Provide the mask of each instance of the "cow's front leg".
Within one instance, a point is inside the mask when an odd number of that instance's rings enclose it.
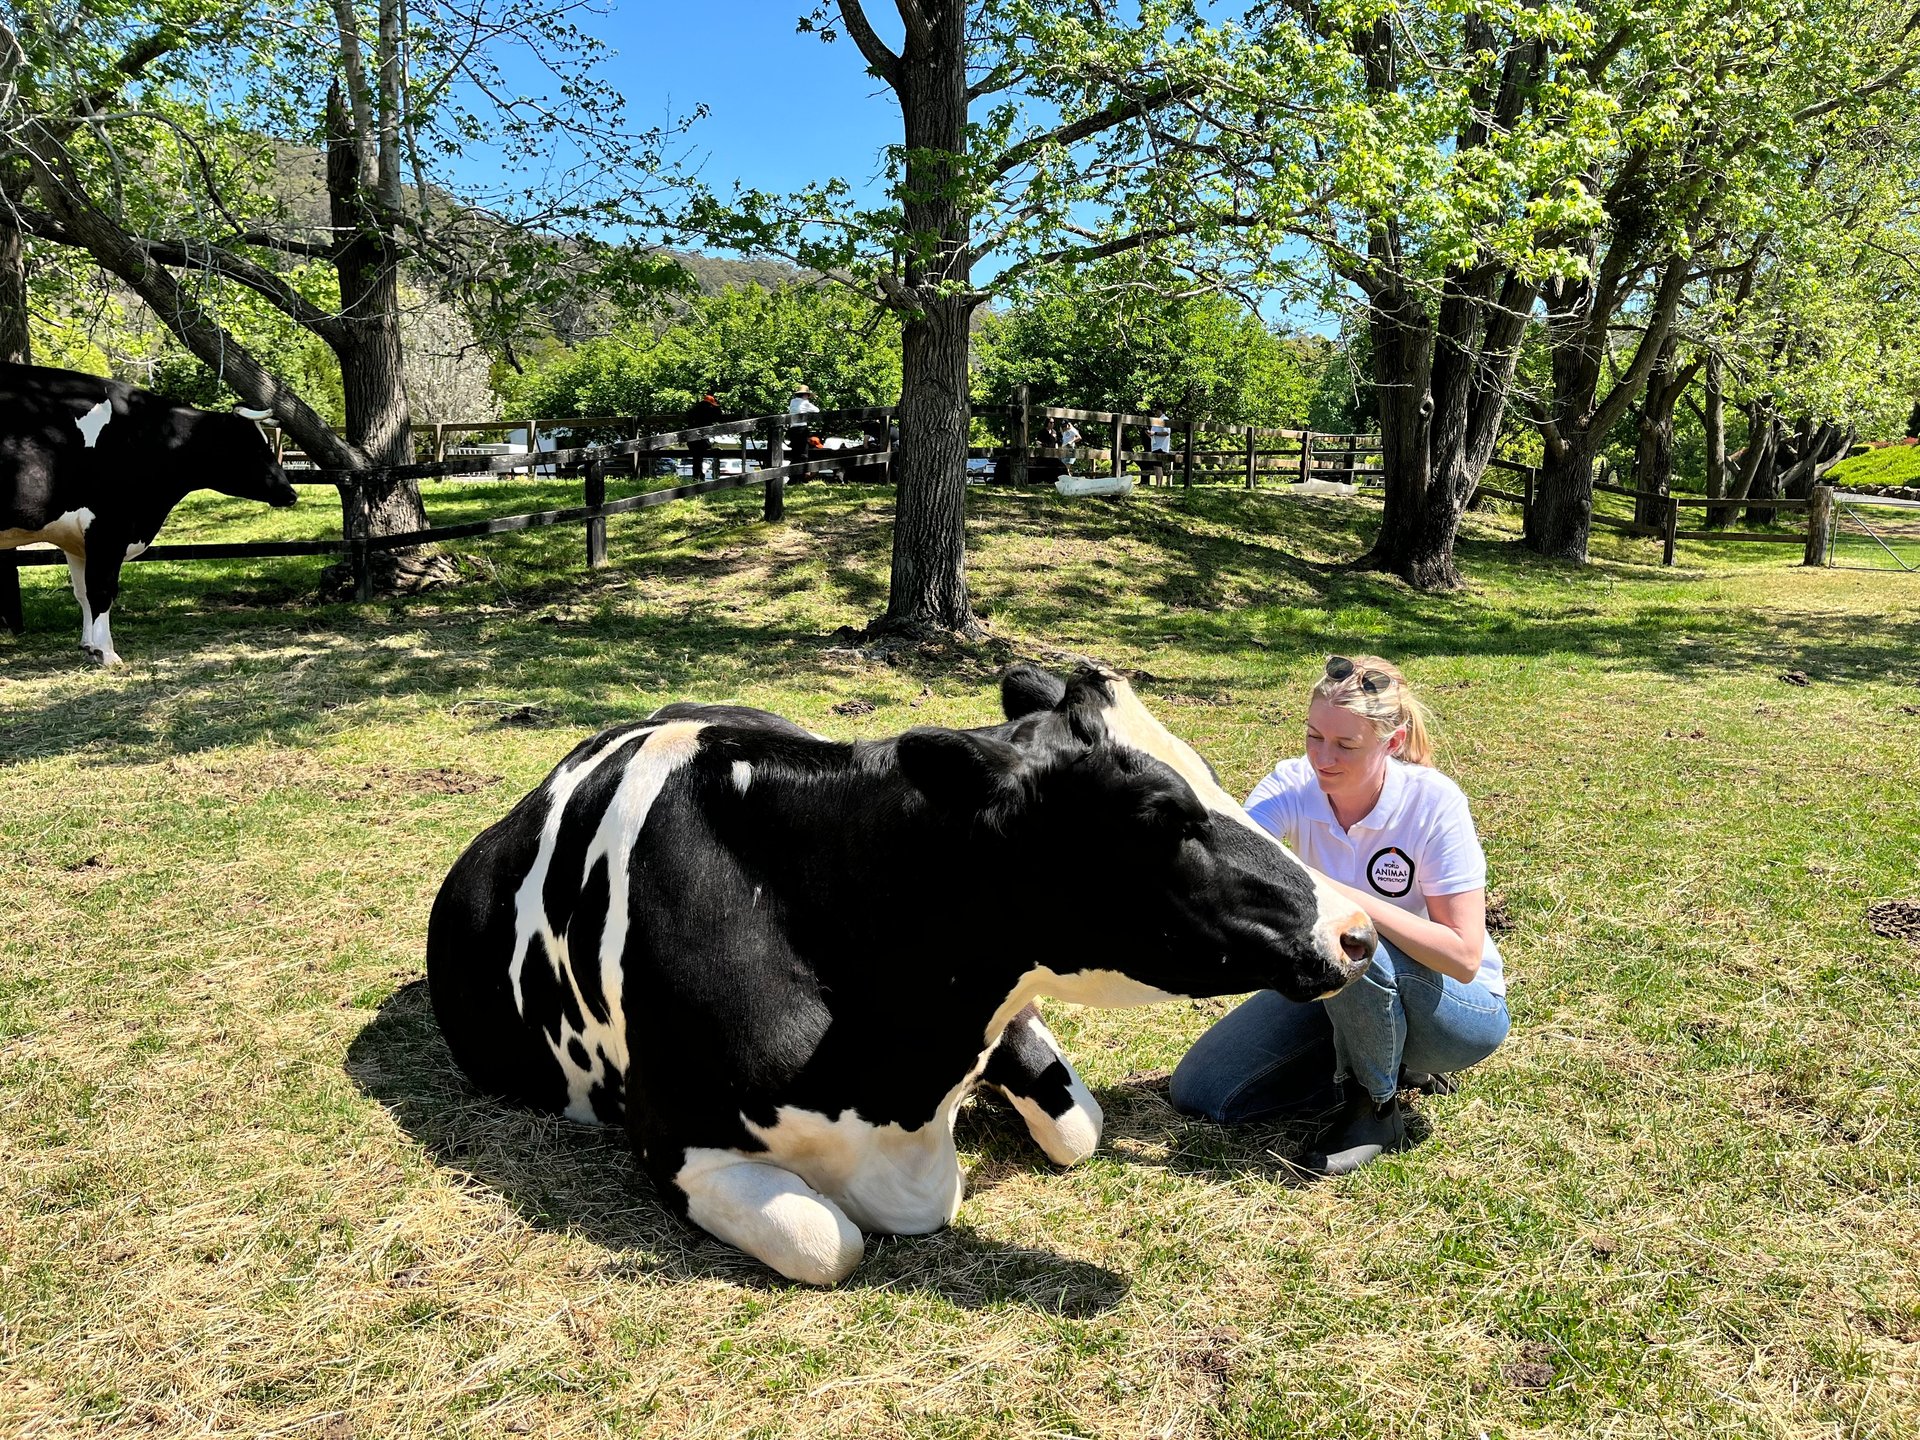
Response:
[[[820,1286],[837,1284],[855,1269],[864,1253],[864,1237],[841,1208],[792,1172],[766,1162],[746,1159],[731,1151],[691,1149],[672,1181],[686,1196],[688,1217],[707,1232],[762,1261],[787,1279]]]
[[[102,665],[110,668],[124,663],[114,648],[110,631],[109,612],[116,597],[126,546],[124,540],[99,532],[97,525],[88,531],[88,554],[82,566],[84,593],[82,598],[83,620],[87,628],[81,647]]]
[[[81,649],[105,667],[112,667],[123,663],[113,648],[108,613],[117,593],[122,557],[117,549],[109,553],[90,545],[85,555],[66,554],[70,578],[81,612]],[[87,539],[96,538],[90,529]]]
[[[1000,1089],[1021,1115],[1036,1142],[1055,1164],[1070,1165],[1090,1157],[1099,1144],[1103,1121],[1102,1111],[1041,1019],[1036,1005],[1028,1004],[1008,1024],[983,1073],[983,1081]]]

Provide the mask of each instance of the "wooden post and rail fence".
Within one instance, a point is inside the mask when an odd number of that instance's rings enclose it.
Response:
[[[782,413],[646,433],[642,419],[604,416],[481,422],[439,422],[417,429],[415,440],[433,459],[376,472],[334,472],[306,467],[275,430],[275,454],[288,460],[295,484],[332,485],[343,491],[341,539],[155,545],[137,557],[135,563],[302,556],[347,557],[357,599],[372,598],[372,553],[561,524],[584,524],[586,565],[596,569],[608,564],[606,518],[755,483],[764,487],[763,517],[782,519],[788,479],[828,477],[887,480],[891,474],[893,407],[864,407],[791,415]],[[1015,405],[973,407],[974,419],[995,423],[1008,445],[974,447],[969,457],[993,461],[996,479],[1020,484],[1089,467],[1119,477],[1132,462],[1150,485],[1225,480],[1257,492],[1264,478],[1277,494],[1320,481],[1346,486],[1383,477],[1378,436],[1168,420],[1166,447],[1155,449],[1149,438],[1153,415],[1033,405],[1022,386]],[[402,534],[372,536],[353,489],[374,480],[494,480],[520,471],[578,475],[582,482],[581,505],[438,526]],[[1817,486],[1811,500],[1718,500],[1682,495],[1657,496],[1664,523],[1648,526],[1596,513],[1592,523],[1663,540],[1663,564],[1672,565],[1676,539],[1805,543],[1806,564],[1824,564],[1832,515],[1832,486]],[[1680,506],[1808,509],[1808,531],[1788,534],[1678,528]],[[660,459],[693,461],[693,481],[607,500],[607,476],[616,469],[643,478]],[[65,562],[57,550],[0,550],[0,621],[18,625],[18,566]],[[859,430],[866,440],[860,448],[806,453],[820,457],[793,462],[785,452],[795,431],[816,436]],[[1532,506],[1538,469],[1496,458],[1492,466],[1524,477],[1521,492],[1480,485],[1478,494]],[[601,444],[538,450],[540,435],[621,429],[627,438]],[[1041,445],[1036,425],[1067,420],[1105,434],[1082,433],[1077,446]],[[504,446],[475,446],[461,454],[460,435],[526,431],[527,449],[503,454]],[[1633,490],[1597,481],[1595,491],[1635,497]],[[1129,448],[1128,431],[1137,431],[1144,446]],[[722,462],[736,459],[737,472],[724,474]]]
[[[1592,524],[1647,538],[1659,538],[1662,543],[1662,566],[1674,565],[1677,540],[1789,544],[1803,546],[1803,565],[1827,565],[1833,519],[1834,486],[1823,484],[1814,486],[1808,498],[1716,498],[1687,494],[1646,495],[1634,489],[1596,480],[1592,487],[1596,493],[1617,495],[1653,503],[1661,517],[1658,524],[1647,524],[1594,512],[1589,517]],[[1680,529],[1681,507],[1729,510],[1807,511],[1807,527],[1790,531],[1741,531],[1719,528]],[[1524,516],[1533,506],[1539,468],[1495,457],[1489,468],[1521,475],[1523,488],[1518,493],[1481,482],[1476,494],[1520,504]]]

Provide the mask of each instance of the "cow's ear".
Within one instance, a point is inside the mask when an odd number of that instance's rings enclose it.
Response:
[[[1115,697],[1106,673],[1094,664],[1081,664],[1064,684],[1061,708],[1066,712],[1073,735],[1084,744],[1097,745],[1109,737],[1104,713],[1114,704]]]
[[[1011,746],[992,737],[945,729],[921,728],[908,731],[896,742],[896,751],[903,773],[934,805],[943,810],[970,813],[986,812],[1018,795],[1016,777],[1021,765],[1020,753]]]
[[[1065,681],[1037,666],[1023,662],[1010,667],[1001,675],[1001,696],[1004,715],[1009,720],[1017,720],[1027,715],[1052,710],[1059,704],[1066,691]]]

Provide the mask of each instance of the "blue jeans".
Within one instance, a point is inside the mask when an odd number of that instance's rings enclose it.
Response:
[[[1377,1102],[1396,1094],[1401,1069],[1436,1073],[1462,1070],[1492,1054],[1509,1032],[1507,1002],[1479,980],[1467,985],[1441,975],[1384,941],[1377,946],[1370,969],[1340,993],[1321,1001],[1297,1004],[1270,990],[1255,994],[1209,1029],[1183,1058],[1172,1075],[1171,1098],[1178,1110],[1227,1123],[1251,1120],[1283,1111],[1323,1105],[1335,1100],[1334,1083],[1351,1079]]]

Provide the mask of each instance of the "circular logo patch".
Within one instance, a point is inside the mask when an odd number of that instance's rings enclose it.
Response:
[[[1404,897],[1411,890],[1415,869],[1414,862],[1398,847],[1386,847],[1373,855],[1368,864],[1368,878],[1373,888],[1382,895],[1392,898]]]

